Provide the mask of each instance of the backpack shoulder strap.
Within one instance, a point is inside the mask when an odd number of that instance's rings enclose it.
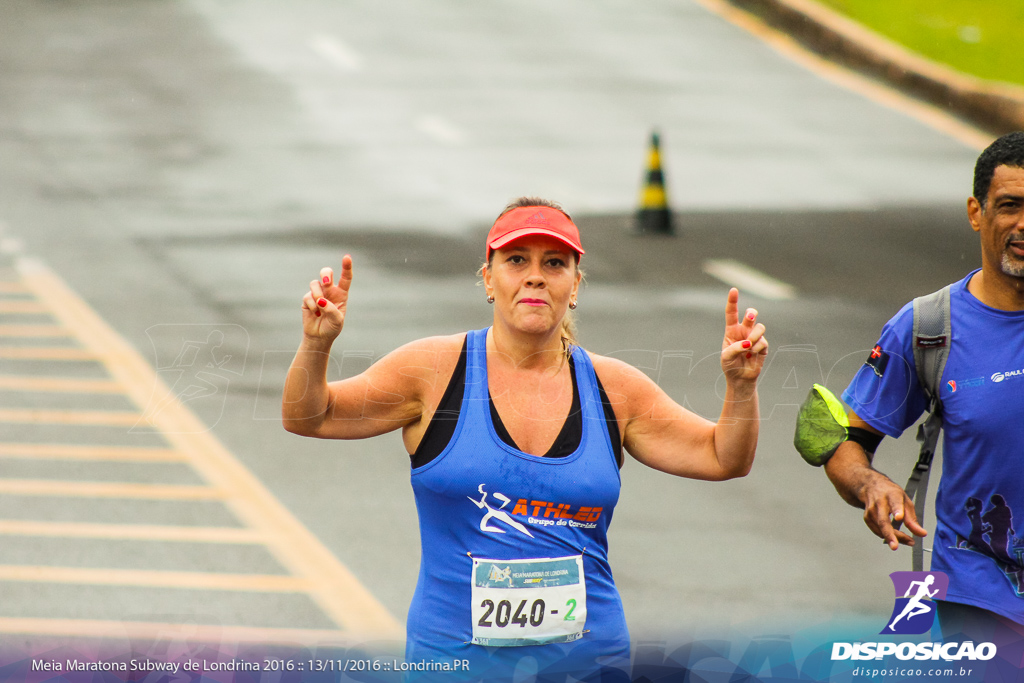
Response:
[[[919,457],[905,489],[908,496],[914,501],[916,516],[920,524],[924,522],[924,509],[930,469],[943,423],[941,393],[941,380],[951,344],[950,285],[925,296],[916,298],[913,303],[913,347],[915,366],[920,385],[924,391],[928,400],[929,416],[918,429],[917,440],[921,445]],[[923,539],[917,539],[912,552],[912,566],[914,571],[923,571]]]
[[[924,390],[929,401],[929,411],[935,402],[941,402],[939,384],[949,350],[951,335],[950,312],[950,285],[928,295],[916,298],[913,302],[913,346],[915,365],[920,385]]]

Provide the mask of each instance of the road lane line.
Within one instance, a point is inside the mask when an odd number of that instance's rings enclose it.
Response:
[[[10,617],[0,617],[0,633],[72,637],[123,639],[150,639],[159,641],[188,642],[276,644],[286,645],[305,644],[320,646],[330,643],[342,644],[362,641],[361,637],[337,630],[324,630],[211,625],[150,622]]]
[[[437,141],[449,145],[461,145],[465,143],[467,139],[466,134],[456,126],[441,117],[432,115],[426,115],[417,119],[414,124],[416,129]]]
[[[86,349],[58,347],[24,347],[0,346],[0,359],[15,360],[49,360],[72,361],[92,361],[97,360],[96,355]]]
[[[0,337],[64,337],[71,336],[71,332],[66,328],[54,325],[0,325]]]
[[[795,287],[776,279],[740,262],[729,259],[704,261],[703,271],[728,285],[737,287],[742,293],[752,294],[761,298],[773,300],[790,300],[795,298],[796,292]]]
[[[98,482],[30,479],[5,479],[0,479],[0,494],[63,497],[83,497],[161,500],[221,500],[225,498],[225,491],[207,486],[152,484],[117,482]]]
[[[63,538],[76,538],[172,542],[231,544],[262,544],[265,539],[255,530],[243,528],[223,527],[88,523],[78,522],[55,522],[27,520],[0,520],[0,535]]]
[[[353,49],[336,38],[325,34],[320,34],[311,38],[308,43],[309,47],[328,63],[344,71],[357,72],[362,68],[362,59]]]
[[[729,4],[724,0],[695,0],[704,8],[755,36],[784,56],[822,78],[890,109],[895,110],[957,140],[968,147],[979,151],[985,148],[994,140],[995,136],[963,122],[940,108],[920,101],[847,68],[827,60],[804,47],[788,35],[771,27],[755,15]]]
[[[186,455],[190,464],[215,490],[226,494],[225,504],[244,525],[255,529],[267,538],[267,547],[278,561],[293,574],[309,581],[311,596],[332,621],[362,638],[403,639],[404,630],[397,621],[339,560],[243,465],[223,446],[206,425],[181,403],[140,354],[119,335],[54,273],[39,261],[22,257],[17,260],[17,268],[24,282],[62,324],[72,329],[83,344],[101,356],[111,376],[125,387],[126,393],[141,410],[150,405],[166,406],[152,416],[153,426],[161,431],[172,447]]]
[[[308,592],[310,587],[307,579],[284,575],[243,574],[109,568],[92,568],[16,565],[0,565],[0,582],[57,583],[63,584],[120,586],[251,592],[288,593]]]
[[[53,460],[84,460],[138,462],[185,462],[188,458],[173,449],[114,446],[88,446],[73,444],[0,443],[0,457],[28,459]]]
[[[18,314],[41,313],[49,313],[50,311],[45,305],[37,301],[5,300],[0,300],[0,314]]]
[[[0,422],[42,424],[62,424],[92,426],[124,426],[131,427],[137,425],[142,419],[142,415],[133,411],[68,411],[25,409],[0,409]]]
[[[40,392],[105,394],[123,392],[123,388],[114,381],[73,378],[0,375],[0,390],[15,391]]]

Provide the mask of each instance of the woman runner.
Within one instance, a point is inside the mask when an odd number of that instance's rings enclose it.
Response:
[[[643,373],[618,360],[591,354],[575,344],[570,309],[576,309],[584,250],[575,224],[556,203],[524,197],[507,206],[487,235],[482,273],[487,300],[493,307],[493,324],[485,329],[415,341],[392,351],[357,377],[327,383],[327,354],[343,328],[353,274],[352,257],[345,255],[338,279],[325,267],[303,298],[303,339],[286,379],[283,401],[284,427],[295,434],[334,439],[368,438],[400,428],[412,463],[412,482],[419,515],[422,549],[421,569],[407,624],[406,662],[470,661],[466,680],[496,680],[535,670],[540,680],[628,681],[630,643],[623,611],[608,561],[607,531],[619,493],[622,449],[647,466],[679,476],[712,481],[746,476],[754,459],[759,419],[756,382],[769,346],[754,308],[739,318],[737,289],[728,292],[721,360],[727,386],[721,417],[715,424],[680,407]],[[427,671],[418,675],[452,681],[458,674]]]

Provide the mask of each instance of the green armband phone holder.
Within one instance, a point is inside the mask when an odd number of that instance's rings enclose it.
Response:
[[[819,384],[814,384],[807,398],[799,409],[794,440],[794,445],[805,461],[816,467],[824,465],[848,436],[849,421],[843,403],[825,387]]]

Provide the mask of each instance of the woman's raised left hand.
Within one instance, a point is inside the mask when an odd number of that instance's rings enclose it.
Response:
[[[757,309],[747,308],[742,320],[738,316],[739,291],[735,288],[729,290],[725,314],[726,323],[721,356],[721,366],[728,382],[737,381],[755,381],[760,374],[768,349],[768,342],[764,335],[766,326],[757,322]]]

